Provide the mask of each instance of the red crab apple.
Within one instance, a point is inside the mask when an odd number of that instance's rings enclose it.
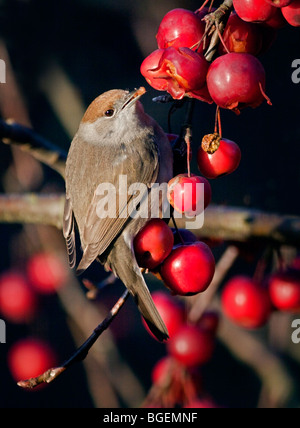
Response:
[[[212,335],[203,330],[202,329],[192,325],[183,325],[177,332],[173,338],[168,341],[167,346],[168,352],[173,358],[186,367],[193,367],[205,364],[211,359],[215,347],[215,343]]]
[[[151,375],[152,383],[154,384],[158,384],[163,383],[166,378],[170,372],[171,369],[174,364],[174,360],[169,356],[166,356],[158,360],[153,369]]]
[[[237,324],[245,328],[254,329],[263,326],[267,321],[271,312],[271,304],[267,290],[251,278],[246,276],[241,275],[231,278],[225,285],[221,296],[223,310],[227,317]]]
[[[269,279],[269,292],[272,304],[279,310],[283,311],[300,312],[300,275],[298,271],[291,271],[293,270],[285,272],[280,273],[278,272],[273,274]]]
[[[280,8],[285,7],[292,3],[292,2],[296,0],[264,0],[268,3],[275,7]]]
[[[215,269],[215,262],[214,257],[209,247],[203,242],[198,241],[194,243],[175,246],[171,253],[166,259],[160,267],[160,274],[165,284],[174,294],[185,295],[193,295],[203,291],[208,287],[213,277]]]
[[[168,182],[168,198],[169,202],[177,212],[186,214],[188,216],[194,216],[200,214],[209,204],[211,200],[211,187],[208,181],[203,177],[197,176],[193,174],[190,175],[186,174],[179,174]]]
[[[213,144],[208,146],[204,144],[198,149],[197,158],[198,167],[200,171],[206,178],[213,179],[223,175],[227,175],[235,171],[238,167],[240,163],[241,157],[241,151],[238,145],[234,142],[227,139],[223,138],[217,141],[216,145]]]
[[[156,37],[157,39],[158,47],[162,49],[167,48],[171,46],[176,47],[187,47],[193,49],[197,49],[205,31],[205,23],[192,11],[180,8],[178,8],[170,11],[165,15],[160,24],[158,30]],[[203,47],[200,47],[200,51],[203,51]]]
[[[158,291],[152,294],[153,301],[166,326],[169,333],[169,337],[172,338],[177,331],[183,324],[185,321],[185,313],[184,306],[177,301],[176,301],[174,296],[169,296],[166,292]],[[143,318],[142,318],[144,326],[153,338],[155,338],[148,327]]]
[[[209,65],[203,55],[185,47],[168,47],[170,48],[164,49],[158,64],[152,68],[142,66],[141,73],[146,77],[149,84],[154,83],[153,88],[160,89],[156,83],[158,78],[163,90],[166,90],[175,99],[181,99],[185,96],[194,97],[207,102],[211,103],[212,101],[207,90],[206,81],[206,77]],[[166,88],[162,83],[163,79],[166,83]],[[151,61],[146,58],[146,61]]]
[[[233,110],[238,114],[242,108],[249,107],[256,108],[266,99],[270,105],[272,103],[265,94],[265,71],[263,66],[259,60],[252,55],[244,53],[230,53],[225,55],[221,56],[214,60],[209,69],[207,77],[207,81],[208,89],[212,98],[217,105],[223,108]]]
[[[37,299],[34,292],[23,275],[15,272],[5,272],[0,279],[0,312],[3,317],[9,321],[16,323],[20,323],[28,321],[31,321],[36,313],[37,307]]]
[[[140,267],[142,267],[152,270],[162,263],[165,258],[169,255],[172,250],[174,242],[174,238],[173,233],[169,226],[161,219],[151,219],[136,236],[134,240],[134,249],[137,261]]]
[[[151,54],[145,58],[141,65],[140,70],[141,73],[145,78],[149,85],[153,87],[154,89],[162,91],[166,91],[168,87],[168,83],[166,79],[165,78],[161,79],[156,77],[153,77],[153,73],[150,71],[157,68],[159,64],[161,58],[164,51],[163,49],[158,49],[154,51]]]
[[[286,20],[291,26],[298,27],[300,26],[300,0],[294,0],[292,3],[287,6],[283,7],[282,8],[281,10],[283,15]]]
[[[241,19],[248,22],[264,22],[270,19],[275,12],[276,9],[270,4],[267,3],[266,0],[233,0],[233,5],[236,12]]]
[[[13,344],[8,353],[8,365],[11,373],[15,381],[26,380],[32,377],[36,377],[52,367],[55,367],[57,358],[54,351],[48,343],[41,339],[31,338],[22,339]]]
[[[236,13],[232,13],[229,18],[222,36],[224,41],[225,45],[230,52],[243,53],[248,53],[253,55],[257,55],[260,53],[262,46],[262,35],[260,29],[258,25],[253,23],[247,22],[241,19]],[[219,54],[226,54],[227,52],[221,42],[219,45]]]
[[[27,272],[28,278],[31,284],[35,290],[42,294],[52,294],[56,292],[59,288],[63,287],[67,280],[68,276],[68,272],[67,268],[57,255],[53,253],[47,252],[42,252],[36,254],[32,256],[27,265]]]

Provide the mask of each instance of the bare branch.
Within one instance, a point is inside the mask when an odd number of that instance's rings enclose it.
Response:
[[[202,229],[191,229],[199,238],[206,237],[231,241],[244,242],[254,239],[267,241],[275,245],[288,245],[300,248],[300,216],[282,215],[274,213],[268,213],[260,210],[250,209],[239,207],[228,207],[224,206],[210,205],[205,211],[205,220]],[[17,223],[40,224],[54,226],[61,230],[62,227],[63,210],[65,197],[63,194],[44,195],[32,194],[22,194],[6,195],[4,194],[0,196],[0,222],[5,223]],[[187,219],[183,218],[176,218],[176,223],[179,228],[185,228]]]
[[[95,328],[93,332],[90,336],[79,348],[75,353],[60,366],[55,368],[51,368],[36,377],[25,380],[18,381],[18,386],[31,389],[43,383],[50,383],[63,373],[67,369],[72,366],[76,363],[83,361],[86,357],[89,351],[93,345],[100,336],[110,325],[113,320],[117,315],[129,296],[127,288],[124,293],[116,303],[109,313],[109,315]]]
[[[211,38],[210,44],[207,50],[206,49],[205,57],[207,61],[211,62],[217,50],[220,39],[220,34],[222,34],[225,28],[228,19],[231,12],[233,8],[233,0],[225,0],[220,6],[217,10],[205,16],[204,21],[205,19],[206,25],[206,33],[213,31]]]
[[[191,229],[194,233],[200,237],[207,237],[232,241],[238,241],[243,242],[254,239],[261,240],[266,240],[273,244],[278,245],[286,244],[297,247],[300,247],[300,216],[282,215],[274,213],[268,213],[260,210],[237,207],[233,207],[210,205],[205,211],[205,217],[203,229],[195,230]],[[177,226],[184,229],[186,222],[186,218],[176,219]]]
[[[0,196],[0,222],[5,223],[40,224],[54,226],[61,230],[62,226],[62,220],[65,196],[57,194],[50,195],[24,194],[21,195],[17,194],[12,194],[8,195],[4,194]]]
[[[8,121],[0,120],[0,139],[7,144],[12,144],[19,147],[21,150],[30,154],[37,160],[47,165],[58,172],[64,178],[65,167],[65,163],[67,155],[64,151],[38,134],[32,129],[9,120]]]
[[[224,343],[235,357],[250,367],[255,371],[262,381],[262,386],[265,397],[264,407],[274,408],[285,406],[294,391],[295,385],[294,380],[279,357],[269,349],[262,339],[251,332],[243,329],[233,324],[225,317],[223,317],[218,334],[219,339]]]

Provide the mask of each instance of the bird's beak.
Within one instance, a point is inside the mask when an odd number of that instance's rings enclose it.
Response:
[[[136,102],[141,96],[145,94],[146,90],[144,87],[140,87],[139,89],[136,89],[128,94],[122,107],[122,110],[130,106]]]

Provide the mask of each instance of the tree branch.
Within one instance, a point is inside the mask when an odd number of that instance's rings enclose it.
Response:
[[[220,6],[217,10],[205,16],[204,20],[206,23],[206,33],[210,33],[213,31],[211,38],[210,44],[205,53],[205,57],[207,61],[211,62],[215,56],[220,40],[220,34],[222,34],[225,28],[228,19],[233,8],[233,0],[225,0]]]
[[[29,153],[37,160],[47,165],[58,172],[63,178],[65,171],[65,162],[67,157],[67,153],[38,134],[32,129],[9,120],[8,121],[0,120],[0,139],[6,144],[12,144],[19,147],[23,151]]]
[[[210,205],[205,211],[204,225],[202,229],[196,230],[190,229],[199,236],[225,240],[230,241],[241,241],[243,242],[254,239],[259,240],[266,240],[273,244],[278,245],[284,244],[299,247],[300,245],[300,217],[298,216],[275,214],[277,213],[269,213],[256,209],[251,209],[247,208]],[[177,226],[184,229],[186,222],[186,218],[176,219]]]
[[[200,229],[189,229],[200,238],[205,237],[230,241],[245,242],[251,240],[263,240],[275,245],[288,245],[300,248],[300,216],[282,215],[274,213],[268,213],[260,210],[237,207],[228,207],[224,206],[210,205],[205,211],[204,226]],[[40,224],[57,227],[58,229],[62,229],[62,222],[65,196],[62,194],[42,195],[34,194],[20,194],[8,195],[2,194],[0,197],[0,222],[5,223],[15,223]],[[187,219],[185,218],[177,218],[176,221],[178,228],[185,228]]]
[[[25,380],[18,381],[18,386],[31,389],[43,383],[50,383],[63,373],[67,369],[72,366],[76,363],[83,361],[86,357],[89,351],[96,341],[100,336],[110,325],[113,320],[119,312],[123,306],[129,296],[127,288],[126,290],[111,310],[106,318],[95,328],[93,332],[89,337],[77,350],[77,351],[60,366],[59,367],[51,368],[36,377]]]
[[[291,397],[295,387],[294,380],[279,357],[268,348],[262,339],[248,331],[238,327],[232,323],[224,316],[220,325],[218,336],[236,358],[246,364],[256,372],[262,382],[262,387],[267,393],[267,402],[264,407],[273,408],[284,407]]]
[[[5,223],[35,224],[39,224],[51,226],[54,226],[59,229],[62,229],[62,222],[65,196],[58,194],[48,195],[40,195],[31,193],[29,194],[10,194],[8,195],[4,194],[0,195],[0,222]]]

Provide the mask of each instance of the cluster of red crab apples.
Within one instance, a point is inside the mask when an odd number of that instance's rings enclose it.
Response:
[[[183,9],[174,9],[167,13],[162,20],[156,36],[158,49],[151,53],[143,62],[141,66],[141,73],[152,87],[161,91],[166,91],[175,99],[181,99],[186,96],[198,99],[210,103],[214,103],[223,108],[234,110],[238,113],[242,108],[259,106],[265,99],[270,102],[265,93],[265,70],[257,56],[266,51],[270,47],[275,36],[276,30],[288,24],[295,26],[300,26],[300,0],[233,0],[234,12],[230,15],[219,44],[218,51],[212,62],[206,61],[209,57],[211,30],[208,26],[212,17],[211,13],[215,9],[201,8],[194,12]]]
[[[210,27],[211,20],[217,18],[211,14],[216,10],[202,7],[194,12],[186,9],[175,9],[168,12],[162,19],[156,36],[158,48],[147,57],[141,65],[141,73],[154,89],[168,92],[175,101],[185,97],[194,98],[217,106],[217,112],[221,108],[231,110],[238,114],[246,107],[256,108],[265,100],[272,104],[265,92],[266,77],[264,68],[257,56],[267,51],[274,40],[277,30],[285,25],[300,26],[300,0],[234,0],[232,12],[228,18],[223,33],[219,33],[220,42],[213,58],[208,60],[212,33],[218,30],[218,24],[214,20],[214,26]],[[191,232],[172,230],[160,219],[152,219],[135,239],[135,251],[139,265],[153,272],[161,277],[165,284],[174,294],[191,295],[204,291],[210,283],[214,274],[215,264],[211,250],[205,243],[199,242]],[[192,211],[196,215],[207,207],[211,199],[211,188],[208,180],[229,174],[236,170],[240,162],[241,154],[239,146],[234,142],[222,137],[220,126],[215,128],[215,132],[204,137],[197,153],[197,161],[201,176],[188,173],[178,175],[169,182],[168,191],[168,200],[175,210],[188,216]],[[204,187],[200,201],[197,197],[196,187],[200,184]],[[170,140],[175,137],[169,135]]]

